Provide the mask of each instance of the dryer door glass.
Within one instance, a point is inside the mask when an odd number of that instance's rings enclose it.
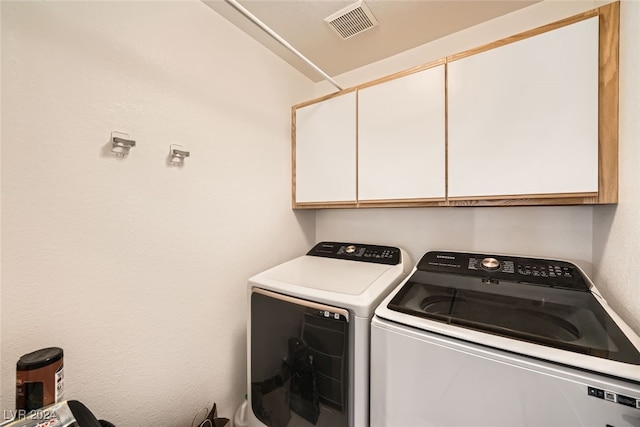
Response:
[[[251,404],[254,415],[267,426],[285,426],[348,427],[348,353],[349,315],[348,311],[260,289],[254,289],[251,296],[250,342]]]

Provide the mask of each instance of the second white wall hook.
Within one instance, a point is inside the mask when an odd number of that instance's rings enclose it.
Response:
[[[190,156],[190,152],[185,150],[183,146],[172,144],[170,147],[169,159],[171,164],[177,166],[183,166],[185,158]]]

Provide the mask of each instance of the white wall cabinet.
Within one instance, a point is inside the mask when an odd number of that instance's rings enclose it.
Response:
[[[598,51],[599,29],[598,16],[453,61],[448,64],[448,194],[450,198],[501,197],[578,193],[598,194],[598,94],[599,60]]]
[[[614,2],[575,16],[390,76],[293,107],[294,187],[293,208],[405,206],[527,205],[562,205],[618,203],[619,2]]]
[[[373,201],[406,199],[445,199],[445,71],[444,63],[433,67],[358,90],[358,202],[363,203]]]
[[[294,109],[295,125],[295,158],[294,181],[295,203],[356,203],[356,95],[353,91],[348,93]]]

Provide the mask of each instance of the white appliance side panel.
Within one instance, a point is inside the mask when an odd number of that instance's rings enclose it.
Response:
[[[424,198],[445,198],[445,97],[444,64],[370,87],[358,91],[358,200],[368,200]]]
[[[353,357],[350,367],[353,376],[350,390],[353,394],[352,399],[353,421],[352,426],[369,426],[369,389],[370,337],[370,325],[371,319],[368,317],[363,317],[356,316],[353,318],[354,326],[352,337],[352,342],[353,346],[351,350]]]
[[[320,102],[296,110],[296,176],[296,202],[305,202],[356,201],[356,96],[355,91]]]
[[[591,192],[598,192],[598,16],[590,19],[458,60],[448,63],[448,162],[448,193],[450,197]]]
[[[640,410],[587,395],[588,385],[640,399],[639,385],[563,369],[529,359],[495,351],[478,350],[477,346],[470,345],[420,331],[405,328],[374,318],[372,329],[371,390],[371,427],[446,427],[473,426],[477,427],[550,426],[600,426],[631,427],[640,425]]]

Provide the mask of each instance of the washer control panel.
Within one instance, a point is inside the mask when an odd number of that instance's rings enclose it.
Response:
[[[640,399],[637,398],[615,393],[611,391],[604,390],[597,388],[588,386],[587,391],[588,395],[594,397],[634,408],[640,409]]]
[[[331,242],[321,242],[312,248],[306,255],[330,258],[382,264],[395,265],[401,263],[401,256],[400,249],[395,247],[349,243]]]
[[[431,251],[425,254],[418,264],[418,270],[442,273],[461,274],[472,276],[477,276],[487,280],[487,283],[496,283],[500,280],[505,280],[561,288],[585,291],[589,291],[589,285],[577,267],[569,262],[532,258],[471,253]]]

